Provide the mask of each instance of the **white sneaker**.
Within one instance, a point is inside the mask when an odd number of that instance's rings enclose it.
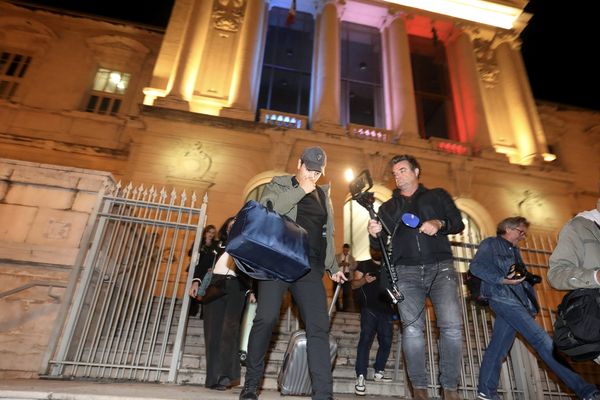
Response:
[[[501,399],[500,396],[496,395],[497,396],[489,396],[481,392],[478,392],[477,395],[476,400],[499,400]]]
[[[376,371],[374,375],[374,381],[377,382],[392,382],[392,378],[385,376],[385,372],[383,371]]]
[[[357,377],[355,387],[355,394],[359,396],[363,396],[366,394],[366,390],[365,379],[363,375],[362,374]]]

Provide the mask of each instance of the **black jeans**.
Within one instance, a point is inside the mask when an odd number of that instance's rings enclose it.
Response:
[[[322,280],[322,273],[314,269],[309,273],[293,283],[287,283],[279,280],[267,281],[260,281],[258,285],[258,303],[257,314],[254,320],[249,340],[246,365],[247,369],[245,379],[246,384],[259,387],[264,374],[265,364],[265,356],[268,350],[275,324],[279,322],[281,304],[284,293],[289,289],[296,303],[306,328],[308,365],[313,389],[313,399],[317,400],[326,399],[332,396],[333,385],[331,361],[329,356],[329,320],[327,312],[327,301],[325,289]]]

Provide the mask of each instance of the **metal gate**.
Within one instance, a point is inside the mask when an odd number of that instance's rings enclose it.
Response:
[[[102,194],[89,224],[88,245],[82,244],[81,265],[75,265],[70,284],[74,293],[72,303],[66,302],[65,320],[62,332],[58,331],[55,342],[50,345],[46,371],[49,376],[125,379],[174,382],[182,353],[189,301],[186,291],[193,276],[186,271],[189,264],[197,259],[197,250],[206,217],[207,198],[205,194],[200,208],[196,208],[197,198],[193,193],[189,199],[184,190],[181,194],[141,186],[134,189],[131,184],[123,188],[118,185],[108,193]],[[190,257],[187,252],[190,248],[194,249]]]

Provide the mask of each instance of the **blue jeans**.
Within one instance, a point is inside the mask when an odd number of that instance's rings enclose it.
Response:
[[[513,343],[517,332],[523,337],[552,371],[572,390],[581,398],[588,396],[596,390],[595,386],[585,382],[581,376],[562,364],[553,357],[552,350],[553,346],[551,338],[527,311],[524,306],[515,299],[490,299],[490,306],[495,314],[495,321],[491,340],[485,352],[481,365],[478,386],[478,391],[490,397],[496,397],[502,362],[506,357]]]
[[[376,356],[374,367],[375,371],[383,371],[387,362],[391,348],[393,333],[393,323],[391,314],[370,309],[366,307],[362,307],[360,313],[361,331],[357,349],[357,353],[355,369],[357,376],[362,374],[366,378],[369,359],[369,353],[376,333],[379,346]]]
[[[396,267],[398,274],[398,287],[405,297],[404,301],[400,303],[399,309],[403,327],[403,338],[402,342],[407,371],[413,388],[425,390],[428,386],[428,375],[426,365],[425,339],[424,335],[426,311],[425,306],[425,300],[428,295],[432,302],[436,316],[436,321],[440,332],[439,349],[440,359],[439,363],[440,383],[443,388],[449,390],[457,389],[460,377],[462,358],[463,339],[462,330],[462,311],[458,291],[458,279],[452,259],[437,263],[413,266],[401,265]]]

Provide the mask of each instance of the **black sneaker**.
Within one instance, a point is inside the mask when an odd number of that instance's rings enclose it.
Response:
[[[240,394],[239,399],[240,400],[258,400],[258,390],[257,386],[249,385],[250,384],[245,384]]]

